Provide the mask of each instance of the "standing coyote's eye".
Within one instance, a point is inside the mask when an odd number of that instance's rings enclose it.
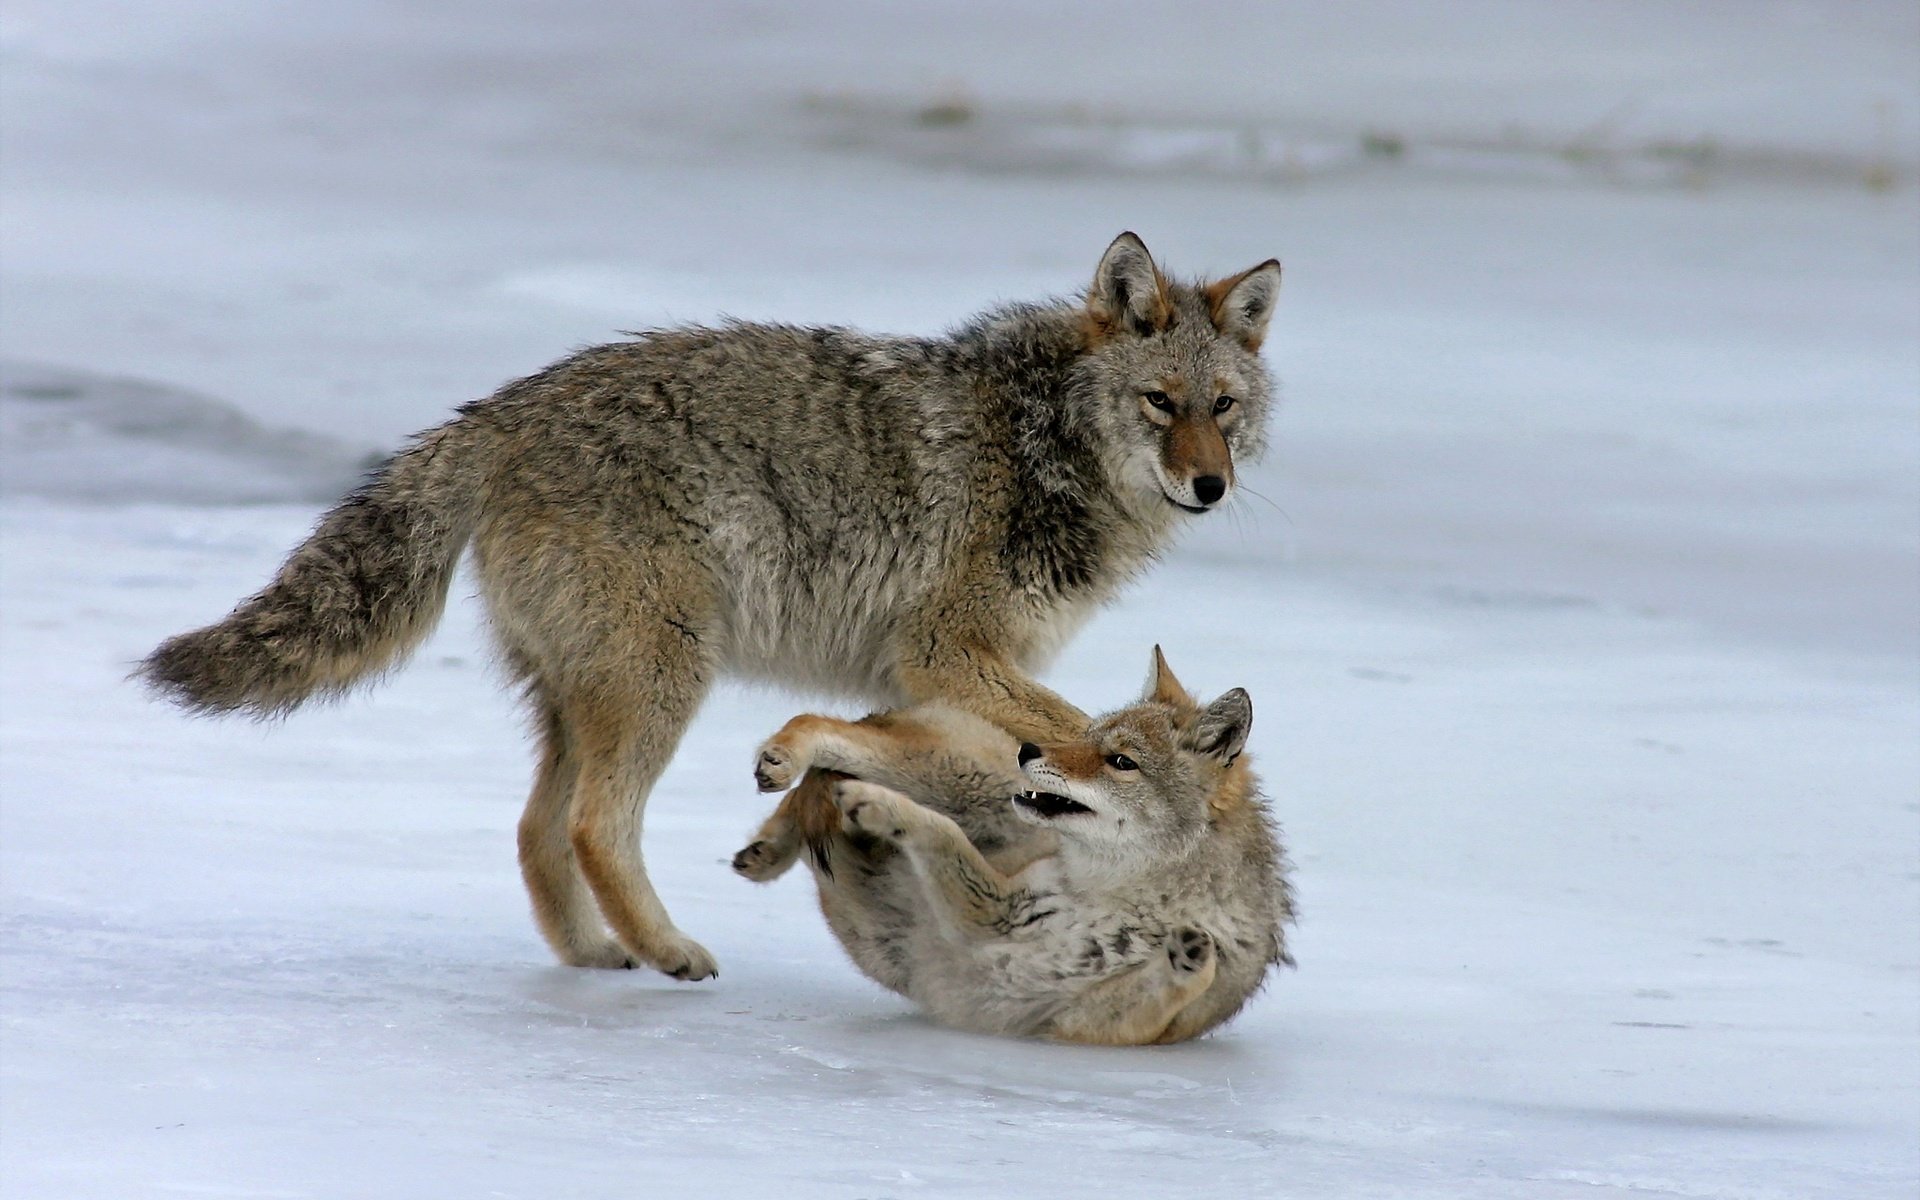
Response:
[[[1126,772],[1138,771],[1139,767],[1135,761],[1123,754],[1116,754],[1107,755],[1105,759],[1106,764],[1116,770]]]
[[[1174,403],[1167,393],[1156,390],[1143,393],[1143,398],[1153,407],[1164,412],[1171,413],[1175,411]]]
[[[1213,411],[1216,415],[1226,412],[1236,403],[1235,397],[1228,395],[1222,395],[1214,402]]]

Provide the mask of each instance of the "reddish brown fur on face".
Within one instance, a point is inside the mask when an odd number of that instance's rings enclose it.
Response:
[[[1231,485],[1234,480],[1232,455],[1225,439],[1207,406],[1197,406],[1174,419],[1167,429],[1163,449],[1163,462],[1169,474],[1175,478],[1188,480],[1202,476],[1218,476]]]
[[[1126,330],[1125,317],[1113,317],[1089,308],[1084,315],[1086,348],[1090,351],[1098,349],[1110,339]],[[1171,324],[1173,311],[1171,302],[1163,296],[1152,322],[1151,329],[1157,332],[1166,330]]]
[[[1097,778],[1103,771],[1104,759],[1098,747],[1090,741],[1077,741],[1042,745],[1045,763],[1065,778],[1082,780]]]

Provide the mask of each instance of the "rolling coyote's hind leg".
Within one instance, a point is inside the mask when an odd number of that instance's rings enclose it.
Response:
[[[767,882],[780,876],[793,865],[804,847],[815,865],[832,878],[837,850],[846,847],[841,815],[834,801],[834,786],[844,775],[816,769],[810,771],[784,798],[755,835],[755,839],[735,855],[732,868],[743,877],[756,882]]]
[[[967,937],[1000,936],[1024,920],[1032,911],[1033,895],[1020,881],[1007,877],[986,860],[954,820],[919,804],[893,789],[860,780],[845,780],[835,785],[833,795],[848,828],[899,846],[911,859],[930,910]]]
[[[1205,994],[1216,978],[1218,963],[1215,941],[1205,931],[1189,927],[1172,932],[1163,952],[1089,988],[1051,1022],[1045,1033],[1056,1040],[1102,1045],[1139,1045],[1184,1040],[1196,1032],[1179,1028],[1182,1012]]]
[[[790,807],[791,795],[785,798],[755,834],[753,840],[734,855],[731,866],[735,872],[754,882],[769,882],[783,875],[797,860],[802,844],[799,824]]]

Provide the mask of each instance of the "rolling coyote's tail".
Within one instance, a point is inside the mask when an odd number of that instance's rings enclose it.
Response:
[[[476,429],[456,422],[427,433],[375,471],[367,482],[323,518],[314,533],[287,558],[274,580],[217,624],[166,640],[144,660],[137,672],[151,687],[185,707],[205,714],[243,710],[261,717],[283,714],[315,694],[337,694],[364,677],[390,666],[429,632],[440,616],[458,557],[471,533],[485,483],[489,456]]]

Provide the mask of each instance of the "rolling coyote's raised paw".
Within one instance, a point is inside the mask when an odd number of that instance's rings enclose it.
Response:
[[[833,797],[848,827],[854,831],[889,840],[897,840],[905,835],[909,816],[897,794],[886,788],[856,780],[844,780],[834,785]]]
[[[762,792],[772,792],[785,790],[799,773],[795,766],[795,755],[789,748],[776,739],[764,744],[759,750],[755,761],[754,776],[758,789]]]
[[[1189,974],[1204,969],[1215,953],[1215,945],[1211,936],[1202,929],[1188,927],[1176,931],[1170,939],[1168,947],[1169,957],[1174,970]]]
[[[741,876],[755,882],[768,882],[783,873],[788,862],[772,841],[763,838],[748,845],[736,853],[732,860],[732,869]]]

